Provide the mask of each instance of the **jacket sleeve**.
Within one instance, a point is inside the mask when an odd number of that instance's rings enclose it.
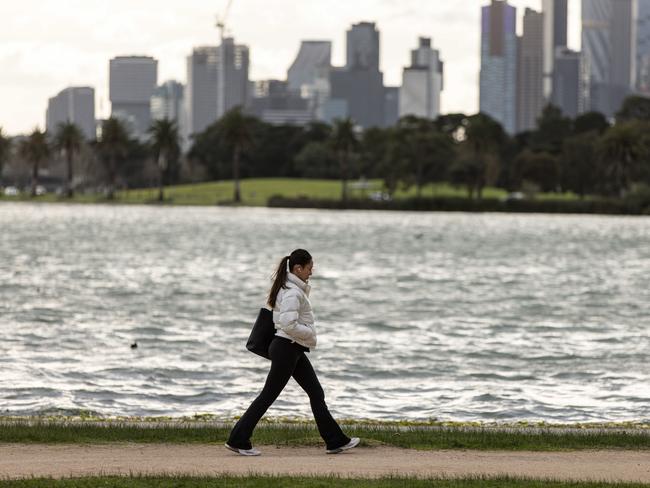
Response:
[[[298,322],[300,306],[300,298],[297,291],[288,290],[284,295],[280,305],[279,316],[276,326],[290,336],[300,340],[309,340],[315,337],[315,332],[312,327]]]

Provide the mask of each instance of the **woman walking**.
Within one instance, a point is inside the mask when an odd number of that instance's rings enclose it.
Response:
[[[331,415],[326,404],[323,390],[309,360],[305,353],[316,347],[316,332],[314,324],[314,317],[309,299],[310,286],[308,282],[313,270],[313,261],[311,256],[306,250],[298,249],[282,259],[274,276],[274,280],[268,298],[268,304],[273,310],[274,322],[277,330],[269,348],[271,367],[263,389],[234,427],[225,446],[236,453],[247,456],[256,456],[261,454],[259,450],[252,447],[250,440],[256,425],[284,388],[292,376],[308,395],[319,432],[326,444],[326,454],[336,454],[355,447],[359,444],[359,438],[348,438]]]

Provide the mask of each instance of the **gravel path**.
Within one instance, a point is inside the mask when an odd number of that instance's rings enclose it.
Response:
[[[506,475],[535,478],[645,482],[650,483],[650,451],[615,451],[611,450],[558,452],[450,451],[417,451],[390,447],[358,448],[339,455],[326,455],[323,449],[261,446],[263,455],[256,458],[241,457],[217,445],[121,444],[77,445],[2,444],[0,448],[0,478],[59,477],[123,474],[181,474],[206,476],[227,473],[231,474],[338,475],[346,477],[377,477],[385,475],[396,475],[426,477],[461,477],[481,475]]]

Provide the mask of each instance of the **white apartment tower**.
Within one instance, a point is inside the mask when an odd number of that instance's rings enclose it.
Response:
[[[443,63],[440,58],[440,52],[432,48],[431,39],[422,37],[419,41],[419,47],[411,52],[411,66],[404,68],[402,84],[399,95],[399,116],[414,115],[425,118],[434,119],[441,113],[441,93],[443,89]]]
[[[94,140],[96,137],[95,126],[96,128],[95,113],[95,90],[91,87],[68,87],[57,94],[56,96],[49,99],[46,114],[46,131],[52,134],[56,133],[59,124],[64,123],[71,122],[77,125],[87,140]]]

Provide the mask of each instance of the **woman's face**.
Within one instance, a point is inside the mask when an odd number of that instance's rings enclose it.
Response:
[[[313,268],[313,260],[303,266],[301,265],[294,265],[292,273],[303,281],[307,282],[312,274]]]

